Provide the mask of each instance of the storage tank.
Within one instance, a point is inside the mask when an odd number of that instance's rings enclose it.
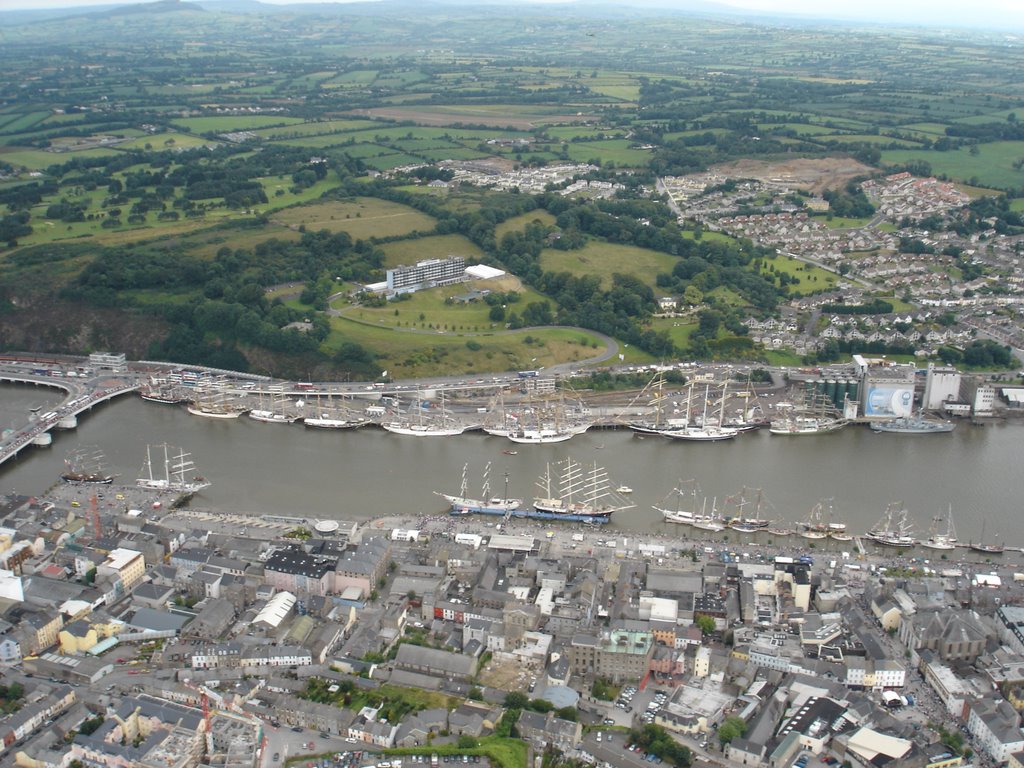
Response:
[[[830,379],[826,381],[825,388],[825,394],[832,403],[836,403],[837,381],[834,379]]]

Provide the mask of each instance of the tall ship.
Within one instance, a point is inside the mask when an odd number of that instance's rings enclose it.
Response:
[[[147,445],[145,461],[142,470],[142,476],[136,480],[136,486],[147,490],[166,491],[191,495],[209,486],[210,482],[204,478],[194,474],[195,466],[189,454],[180,449],[173,449],[165,443],[158,446]],[[162,453],[162,468],[160,462]],[[154,465],[154,452],[156,464]]]
[[[221,419],[232,419],[239,418],[247,409],[232,402],[226,391],[226,384],[222,381],[216,381],[200,387],[195,400],[187,407],[188,413],[206,418]]]
[[[955,549],[957,540],[952,516],[951,509],[944,515],[937,515],[933,518],[928,538],[920,542],[921,546],[929,549],[946,551]]]
[[[640,402],[647,409],[643,416],[626,423],[633,432],[642,435],[657,435],[666,430],[676,430],[685,428],[689,423],[688,416],[678,417],[666,413],[666,404],[670,403],[664,393],[665,376],[660,371],[655,376],[633,400],[629,405],[630,409],[636,408]]]
[[[484,469],[480,498],[473,498],[468,495],[467,473],[468,463],[463,467],[461,487],[458,495],[451,495],[439,492],[434,492],[449,502],[452,515],[473,514],[481,514],[506,516],[523,508],[523,499],[511,498],[507,497],[507,486],[508,474],[505,475],[506,487],[506,497],[491,497],[489,477],[492,462],[488,462]]]
[[[911,535],[911,526],[908,520],[908,512],[901,502],[896,502],[888,505],[886,510],[879,522],[866,534],[866,538],[880,545],[899,548],[909,548],[914,546],[915,541]]]
[[[77,485],[111,484],[115,476],[108,471],[105,464],[105,457],[102,451],[96,446],[83,446],[71,452],[65,459],[65,467],[60,476],[64,482]]]
[[[534,498],[533,510],[524,516],[536,519],[561,520],[592,523],[607,523],[612,514],[635,506],[613,490],[606,470],[595,462],[590,469],[568,457],[556,465],[556,473],[552,472],[550,463],[536,484],[544,495]]]
[[[700,513],[697,501],[699,489],[694,479],[677,484],[673,490],[658,504],[651,507],[661,514],[664,521],[679,524],[692,525]]]
[[[179,394],[177,389],[171,383],[161,380],[155,379],[151,379],[148,384],[139,389],[139,394],[142,399],[146,401],[160,404],[175,405],[189,402],[189,399]]]
[[[304,425],[312,428],[329,429],[349,429],[361,427],[369,423],[368,419],[357,414],[344,407],[335,407],[331,396],[328,396],[327,406],[323,406],[318,395],[315,406],[315,415],[306,417],[302,419]]]
[[[736,512],[726,516],[727,526],[731,529],[741,533],[755,533],[768,529],[772,522],[761,515],[765,504],[761,489],[756,489],[756,496],[752,501],[749,497],[751,492],[745,487],[739,493],[727,498],[725,503]],[[753,513],[749,514],[746,508],[753,503]]]
[[[498,407],[499,421],[497,425],[486,425],[482,428],[488,434],[502,437],[519,444],[545,444],[565,442],[587,430],[591,424],[583,419],[583,410],[577,408],[578,418],[571,418],[566,406],[563,394],[559,393],[558,397],[553,399],[541,399],[533,398],[523,402],[516,409],[506,408],[503,398],[499,402]]]
[[[415,401],[416,417],[410,417],[408,413],[399,415],[397,420],[382,422],[381,427],[385,430],[392,433],[406,436],[427,437],[440,437],[461,435],[466,430],[468,426],[459,424],[446,412],[443,390],[441,396],[440,413],[436,415],[423,413],[427,410],[421,400]]]
[[[986,543],[985,530],[987,521],[983,520],[981,535],[979,542],[975,543],[972,539],[969,543],[968,548],[972,551],[984,554],[1002,554],[1006,548],[1003,545],[995,542],[990,543]],[[996,539],[1000,538],[997,535]]]
[[[710,442],[727,440],[734,438],[740,433],[738,429],[723,426],[724,409],[727,396],[726,392],[727,382],[723,386],[721,397],[718,404],[718,415],[709,420],[708,411],[710,400],[710,385],[706,385],[704,397],[703,411],[698,424],[690,424],[680,429],[665,429],[658,433],[665,437],[677,440]]]
[[[713,533],[723,532],[728,526],[726,520],[717,510],[717,498],[712,500],[712,507],[710,512],[707,511],[707,499],[705,497],[702,503],[702,508],[700,514],[696,515],[691,525],[697,529]]]
[[[899,417],[887,421],[875,422],[870,425],[872,431],[879,433],[893,433],[918,435],[929,434],[940,434],[952,432],[956,427],[955,423],[948,421],[938,421],[925,419],[922,415]]]
[[[289,424],[297,421],[299,417],[286,411],[288,399],[275,393],[270,393],[270,403],[263,402],[265,394],[262,390],[259,394],[260,398],[260,407],[249,411],[247,415],[254,420],[266,423],[274,423]]]
[[[798,532],[801,537],[810,540],[819,540],[827,538],[829,534],[829,529],[826,520],[826,501],[819,501],[811,509],[806,520],[798,524]]]
[[[774,435],[787,436],[802,436],[828,434],[842,428],[847,423],[838,411],[824,395],[814,391],[804,392],[803,402],[799,405],[787,402],[781,402],[776,405],[776,417],[772,419],[769,425],[769,432]]]

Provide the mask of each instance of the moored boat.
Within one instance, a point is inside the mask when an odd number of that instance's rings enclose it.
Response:
[[[918,435],[929,434],[940,434],[952,432],[956,427],[955,423],[948,421],[938,421],[928,420],[917,414],[917,416],[899,417],[885,421],[871,423],[870,428],[876,433],[893,433]]]
[[[889,505],[879,522],[866,534],[866,538],[880,545],[899,548],[908,548],[914,546],[915,542],[911,535],[911,528],[908,518],[908,512],[900,501]]]
[[[975,543],[972,538],[967,547],[972,551],[984,554],[1002,554],[1006,548],[1002,544],[994,543],[985,543],[985,533],[986,521],[983,520],[980,542]]]
[[[209,486],[210,482],[202,477],[191,474],[195,468],[191,455],[179,449],[176,454],[166,443],[156,447],[163,451],[163,471],[154,466],[152,455],[153,446],[147,445],[146,458],[143,467],[144,476],[136,479],[136,486],[147,490],[167,491],[191,495]]]
[[[82,485],[111,484],[115,476],[107,471],[105,464],[105,458],[101,450],[97,446],[80,447],[72,452],[65,458],[65,468],[60,477],[64,482],[75,485]]]
[[[952,550],[956,548],[956,536],[950,509],[946,516],[936,515],[933,519],[928,538],[920,542],[921,546],[933,550]]]
[[[613,490],[606,470],[595,463],[589,468],[567,457],[563,462],[556,464],[557,476],[552,474],[552,469],[549,463],[537,482],[538,488],[545,494],[534,498],[533,511],[543,516],[537,519],[565,520],[585,522],[607,522],[615,512],[634,507]]]
[[[664,521],[681,524],[692,525],[698,514],[697,498],[699,490],[695,480],[690,480],[677,484],[659,504],[653,505],[653,509],[661,514]]]
[[[492,463],[488,462],[484,468],[482,489],[480,498],[473,498],[468,495],[467,475],[468,465],[464,465],[459,495],[451,495],[440,492],[434,492],[450,503],[450,510],[452,515],[471,514],[506,515],[521,509],[523,505],[523,499],[507,498],[507,486],[508,476],[506,472],[506,497],[492,497],[490,493],[489,474]]]

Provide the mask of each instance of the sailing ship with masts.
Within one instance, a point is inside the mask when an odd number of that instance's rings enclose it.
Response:
[[[765,530],[771,525],[771,521],[762,516],[765,504],[762,490],[757,488],[754,492],[754,498],[750,499],[751,491],[745,487],[738,493],[726,498],[726,503],[736,513],[726,516],[727,526],[731,529],[741,533],[755,533]],[[749,514],[746,508],[753,503],[753,513]]]
[[[912,528],[908,519],[908,512],[901,502],[895,502],[888,505],[885,512],[879,522],[866,534],[866,538],[880,545],[899,548],[908,548],[914,546],[915,541],[911,535]]]
[[[563,442],[586,431],[591,424],[583,417],[584,411],[581,407],[575,409],[577,416],[573,419],[566,405],[563,391],[559,391],[555,397],[546,398],[537,396],[529,398],[521,403],[515,408],[506,405],[503,396],[499,396],[497,408],[492,410],[498,415],[498,424],[484,425],[483,430],[489,435],[504,437],[518,444],[542,444]]]
[[[651,507],[661,514],[664,521],[679,524],[692,525],[700,513],[698,509],[698,499],[699,489],[695,480],[691,479],[687,481],[680,481],[661,502]]]
[[[782,401],[776,405],[776,417],[770,421],[769,434],[784,436],[804,436],[825,434],[836,431],[846,425],[846,422],[825,396],[814,391],[804,393],[804,399],[801,405]]]
[[[248,416],[254,420],[266,423],[275,423],[290,424],[299,419],[297,414],[287,412],[288,398],[281,393],[272,391],[268,392],[261,390],[259,393],[260,407],[249,411]],[[265,402],[265,397],[269,397],[269,402]]]
[[[82,485],[111,484],[115,476],[107,470],[104,453],[96,446],[82,446],[72,451],[65,459],[65,468],[60,477],[64,482],[75,485]]]
[[[227,392],[227,384],[223,377],[204,382],[196,389],[196,397],[187,408],[188,413],[206,418],[223,419],[233,419],[238,418],[249,409],[241,407],[230,398]]]
[[[819,540],[827,538],[829,534],[828,526],[825,520],[826,508],[826,503],[823,501],[818,501],[811,509],[806,520],[798,523],[799,529],[798,533],[802,537],[809,540]]]
[[[440,397],[439,413],[430,412],[429,402],[418,398],[414,402],[414,416],[407,413],[398,413],[395,420],[382,422],[381,427],[387,431],[404,436],[427,437],[443,437],[460,435],[467,429],[467,425],[458,423],[447,411],[445,404],[445,395],[442,389]]]
[[[181,395],[172,383],[163,378],[151,377],[149,381],[139,389],[139,395],[143,400],[160,404],[175,405],[188,402],[188,398]]]
[[[196,493],[210,485],[209,480],[194,474],[195,465],[189,454],[180,449],[173,449],[165,443],[157,446],[147,445],[146,456],[141,475],[136,481],[136,485],[142,489],[160,491],[168,491],[188,495]],[[161,452],[162,454],[162,472],[161,469]]]
[[[613,490],[607,471],[595,462],[589,467],[577,462],[570,457],[555,465],[554,471],[549,463],[537,482],[542,495],[534,498],[533,510],[528,510],[524,516],[532,519],[559,520],[593,523],[608,523],[612,514],[635,506]]]
[[[303,424],[308,427],[324,429],[349,429],[361,427],[369,423],[369,419],[352,411],[344,406],[335,406],[332,395],[328,395],[326,407],[322,403],[319,393],[316,397],[314,415],[302,418]]]
[[[955,549],[957,540],[950,506],[946,515],[937,515],[933,518],[928,538],[920,542],[921,546],[929,549],[946,551]]]
[[[434,492],[449,502],[451,509],[451,514],[456,515],[468,514],[507,515],[523,508],[523,499],[509,498],[507,494],[508,474],[505,474],[505,497],[491,497],[489,477],[492,464],[488,461],[484,468],[481,492],[479,498],[469,497],[467,478],[468,464],[464,464],[459,495],[452,495],[439,492]]]
[[[660,431],[660,435],[672,439],[692,441],[721,441],[734,438],[739,434],[739,430],[723,426],[724,408],[727,397],[726,393],[728,381],[722,387],[722,395],[719,401],[717,417],[713,417],[709,422],[708,411],[710,399],[710,383],[705,386],[703,411],[699,424],[691,424],[679,429],[668,429]]]
[[[665,376],[660,370],[631,402],[628,407],[629,412],[641,405],[647,410],[640,418],[628,422],[629,428],[635,433],[642,435],[656,435],[665,430],[681,429],[687,426],[689,422],[688,414],[681,418],[670,414],[667,408],[671,405],[674,412],[675,405],[664,393]]]
[[[1002,554],[1006,548],[1001,544],[997,543],[999,536],[996,537],[996,541],[987,543],[985,536],[986,521],[983,520],[980,540],[976,544],[972,539],[969,543],[968,547],[972,551],[984,554]]]

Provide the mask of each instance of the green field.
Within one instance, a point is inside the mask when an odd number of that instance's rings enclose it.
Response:
[[[515,291],[521,296],[519,302],[507,305],[507,311],[511,313],[521,309],[531,302],[550,301],[532,289],[524,288],[517,279],[507,277],[494,280],[476,281],[418,291],[409,295],[408,299],[391,301],[385,307],[377,308],[356,306],[343,309],[341,314],[348,319],[361,321],[379,327],[433,331],[440,330],[447,333],[487,333],[504,330],[505,322],[492,322],[488,317],[491,307],[483,301],[478,300],[466,303],[448,303],[449,298],[464,295],[470,290]]]
[[[538,221],[546,226],[554,226],[555,222],[555,217],[546,211],[542,210],[536,210],[519,216],[513,217],[497,225],[495,229],[495,238],[498,243],[504,235],[510,232],[517,231],[523,231],[527,225],[535,221]]]
[[[303,123],[303,119],[276,115],[234,115],[228,116],[181,118],[173,120],[174,125],[181,126],[190,133],[227,132],[245,131],[263,128],[270,126],[285,125]]]
[[[888,165],[895,165],[909,162],[924,161],[930,164],[933,173],[946,175],[953,179],[976,185],[1000,188],[1020,187],[1024,182],[1024,171],[1014,170],[1013,163],[1024,157],[1024,141],[1006,141],[977,145],[978,154],[973,156],[967,148],[944,152],[932,150],[886,150],[882,152],[882,162]]]
[[[380,247],[385,254],[385,267],[389,268],[404,264],[412,264],[423,259],[444,258],[451,256],[463,256],[467,258],[467,263],[473,263],[483,256],[483,250],[462,235],[438,235],[386,243]]]
[[[569,144],[568,153],[571,160],[585,163],[597,159],[603,164],[611,162],[618,166],[644,166],[651,160],[651,152],[632,148],[633,141],[624,139],[618,140],[609,140],[573,143]]]
[[[323,347],[331,355],[346,341],[356,342],[377,352],[377,363],[396,379],[417,377],[436,374],[440,370],[458,371],[470,374],[549,367],[559,363],[583,361],[598,354],[603,347],[596,337],[587,332],[563,328],[553,328],[500,332],[465,332],[461,335],[436,331],[414,332],[377,327],[364,321],[342,317],[332,317],[330,334]]]
[[[141,136],[135,139],[116,145],[121,149],[140,149],[149,147],[156,150],[168,148],[190,148],[209,145],[215,143],[204,138],[176,132],[169,132],[153,135]]]
[[[784,255],[778,254],[771,258],[765,259],[761,270],[761,274],[770,274],[770,268],[774,267],[775,273],[783,273],[799,279],[799,283],[795,285],[790,284],[790,290],[798,291],[803,294],[833,289],[840,278],[834,273],[821,268]]]
[[[74,158],[91,158],[106,157],[117,153],[117,150],[111,148],[93,149],[87,149],[79,151],[57,153],[43,150],[17,147],[0,147],[0,161],[8,163],[17,167],[24,167],[30,170],[42,170],[52,165],[65,163]]]
[[[681,350],[689,348],[691,334],[698,328],[698,324],[691,319],[681,317],[673,318],[658,318],[652,320],[650,326],[656,332],[666,331],[676,347]]]
[[[307,230],[316,231],[324,229],[334,232],[346,231],[354,239],[367,239],[373,237],[389,237],[407,235],[415,231],[426,232],[432,231],[436,223],[432,217],[403,205],[374,198],[356,198],[348,200],[315,203],[287,209],[274,214],[273,220],[281,225],[297,228],[303,225]]]
[[[601,278],[603,289],[611,288],[613,273],[632,274],[654,289],[657,273],[670,273],[678,259],[668,254],[634,246],[611,244],[591,241],[582,249],[566,251],[545,248],[541,255],[541,266],[544,271],[565,272],[580,276],[592,274]]]

